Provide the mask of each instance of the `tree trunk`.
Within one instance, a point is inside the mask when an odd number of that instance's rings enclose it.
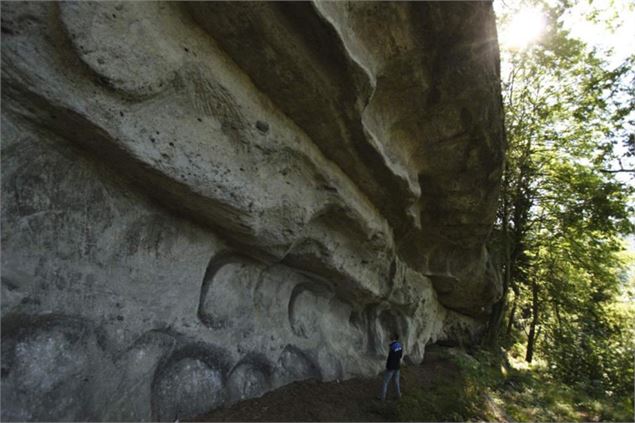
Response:
[[[538,303],[539,300],[538,295],[538,283],[533,279],[531,284],[532,290],[532,320],[530,325],[530,329],[527,342],[527,351],[525,359],[528,363],[532,362],[534,352],[535,342],[537,338],[536,333],[536,329],[539,319],[538,308],[539,310]]]
[[[500,329],[501,323],[503,319],[504,311],[506,303],[507,290],[504,287],[503,291],[503,295],[499,301],[493,305],[492,310],[488,324],[488,330],[485,341],[486,341],[486,346],[492,350],[496,350],[498,346],[498,340]]]
[[[505,189],[506,182],[503,180],[503,205],[502,228],[502,235],[504,250],[504,265],[503,286],[502,295],[499,301],[493,305],[492,310],[488,324],[488,331],[485,338],[486,346],[492,350],[496,350],[498,346],[498,339],[506,307],[511,275],[511,269],[509,233],[508,227],[509,223],[508,208],[508,204]]]
[[[558,335],[560,335],[562,331],[562,321],[559,309],[559,303],[554,298],[553,302],[556,316],[557,320],[557,331]]]
[[[515,295],[513,300],[512,305],[509,316],[506,331],[506,335],[508,338],[511,334],[512,329],[515,318],[515,314],[517,306],[517,300],[518,296],[516,295]]]
[[[512,280],[510,275],[510,287],[514,293],[514,297],[509,315],[506,332],[506,336],[509,338],[515,321],[515,317],[518,306],[518,302],[521,296],[519,286]]]

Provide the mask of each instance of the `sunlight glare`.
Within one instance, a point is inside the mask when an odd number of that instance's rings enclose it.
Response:
[[[542,11],[538,8],[526,8],[518,11],[503,29],[500,36],[501,42],[504,46],[513,49],[523,49],[539,39],[544,31],[546,24],[546,20]]]

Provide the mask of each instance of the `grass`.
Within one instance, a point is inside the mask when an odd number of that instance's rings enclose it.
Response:
[[[499,396],[506,407],[506,412],[511,420],[518,421],[633,421],[633,403],[627,399],[615,399],[607,396],[597,397],[592,397],[583,386],[569,386],[554,380],[550,376],[545,367],[535,367],[530,369],[513,371],[509,381],[503,389],[498,389],[495,394]]]
[[[488,420],[491,416],[483,412],[488,409],[485,402],[486,398],[480,388],[480,384],[475,383],[477,379],[471,375],[478,363],[474,360],[451,349],[445,358],[454,362],[458,371],[454,372],[448,372],[447,377],[431,386],[421,387],[405,394],[397,406],[397,416],[399,421],[464,421],[472,419]]]
[[[467,402],[464,395],[454,382],[445,386],[439,386],[433,389],[420,389],[404,395],[397,408],[397,420],[402,421],[465,421],[466,412]]]
[[[523,361],[511,358],[509,362],[510,371],[508,377],[494,392],[505,405],[507,415],[513,421],[579,421],[584,422],[607,421],[634,421],[633,408],[633,398],[614,398],[603,393],[590,394],[593,390],[582,384],[568,385],[556,380],[551,376],[545,363],[539,361],[531,366]]]
[[[525,422],[558,421],[586,422],[593,421],[634,421],[632,398],[617,399],[602,395],[591,396],[585,386],[569,386],[552,379],[545,364],[539,362],[529,366],[524,361],[495,356],[486,352],[478,352],[472,357],[454,350],[448,350],[448,358],[454,362],[460,370],[444,381],[429,387],[415,390],[404,395],[396,410],[397,420],[406,421],[504,421]]]

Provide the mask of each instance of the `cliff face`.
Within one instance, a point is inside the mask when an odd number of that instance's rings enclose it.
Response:
[[[2,3],[2,418],[16,420],[166,420],[192,415],[309,377],[329,380],[379,372],[389,331],[400,332],[411,361],[421,360],[426,343],[441,339],[473,338],[501,289],[484,245],[493,223],[504,152],[495,24],[491,3],[446,3],[125,3]]]

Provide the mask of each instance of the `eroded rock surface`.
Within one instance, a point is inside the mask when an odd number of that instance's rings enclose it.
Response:
[[[23,2],[2,4],[2,420],[171,420],[185,418],[307,378],[330,380],[374,374],[381,369],[389,332],[401,332],[410,361],[422,360],[426,344],[445,338],[468,342],[476,337],[501,285],[484,246],[493,223],[504,151],[494,16],[490,3],[397,3],[357,2],[280,3]]]

